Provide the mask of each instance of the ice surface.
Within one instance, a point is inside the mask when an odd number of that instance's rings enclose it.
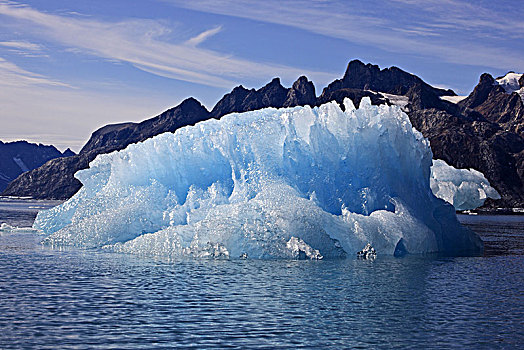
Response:
[[[39,233],[39,230],[35,229],[31,227],[20,227],[12,226],[6,223],[2,223],[1,225],[0,223],[0,235],[10,233]]]
[[[482,173],[473,169],[457,169],[448,165],[444,160],[434,160],[431,169],[431,174],[430,185],[433,192],[437,197],[442,199],[451,204],[458,210],[467,210],[474,209],[484,204],[486,198],[500,199],[498,192],[492,187]]]
[[[90,164],[90,168],[77,172],[76,176],[83,184],[82,189],[68,201],[50,210],[39,212],[34,227],[45,231],[47,244],[98,247],[123,252],[174,257],[185,256],[207,257],[296,258],[305,253],[310,258],[342,258],[353,255],[369,241],[380,255],[392,255],[400,239],[409,253],[445,252],[450,254],[479,250],[482,245],[477,236],[458,224],[453,207],[438,199],[431,192],[429,181],[432,154],[427,140],[412,127],[406,114],[397,106],[371,106],[369,98],[363,98],[358,110],[347,98],[344,112],[334,101],[318,107],[271,108],[245,113],[236,113],[160,135],[117,152],[100,155]]]

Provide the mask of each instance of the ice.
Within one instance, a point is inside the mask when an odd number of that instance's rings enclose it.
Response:
[[[39,230],[35,229],[31,227],[20,227],[12,226],[6,223],[2,223],[1,225],[0,223],[0,235],[5,234],[10,234],[17,233],[15,234],[22,233],[39,233]]]
[[[431,174],[430,185],[433,193],[438,197],[453,205],[458,210],[470,210],[482,206],[487,198],[500,199],[498,192],[492,187],[482,173],[473,169],[457,169],[448,165],[444,160],[434,160],[431,169]]]
[[[286,247],[291,251],[292,258],[299,260],[311,259],[314,260],[319,260],[323,259],[323,257],[318,250],[314,249],[302,240],[302,239],[295,237],[291,237],[291,239],[286,243]]]
[[[440,252],[454,254],[481,249],[481,242],[475,234],[459,225],[453,207],[432,195],[429,182],[432,153],[427,140],[412,127],[406,114],[397,106],[372,106],[368,98],[363,98],[358,109],[346,98],[344,112],[334,101],[318,107],[270,108],[251,112],[230,114],[218,120],[209,120],[146,140],[120,151],[97,156],[88,169],[77,172],[76,176],[83,184],[82,189],[68,201],[52,209],[39,212],[34,227],[46,233],[45,243],[56,245],[73,245],[90,248],[97,247],[120,252],[173,257],[237,258],[243,256],[256,259],[296,259],[305,254],[309,258],[351,258],[369,241],[381,256],[392,255],[400,241],[408,253]]]

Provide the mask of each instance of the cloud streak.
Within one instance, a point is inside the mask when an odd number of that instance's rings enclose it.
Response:
[[[204,12],[248,19],[298,28],[306,31],[363,45],[373,46],[391,52],[435,57],[450,63],[486,66],[501,69],[524,69],[524,62],[522,40],[524,36],[524,25],[519,16],[511,15],[516,9],[503,8],[498,11],[465,1],[445,0],[395,0],[384,2],[376,0],[363,2],[293,0],[284,2],[275,0],[266,0],[262,2],[247,0],[193,0],[189,2],[180,0],[163,0],[178,7]],[[515,2],[513,6],[522,6]]]
[[[73,88],[71,85],[58,81],[53,80],[43,75],[28,71],[21,68],[15,64],[4,59],[5,58],[0,57],[0,86],[15,87],[24,87],[36,85],[43,85],[55,87],[60,87]]]
[[[221,31],[223,27],[219,26],[218,27],[205,31],[190,39],[186,41],[186,45],[195,47],[210,37],[215,35]]]
[[[289,66],[249,61],[198,47],[202,42],[220,31],[220,27],[212,28],[188,40],[175,44],[161,39],[167,36],[178,36],[172,30],[156,21],[146,20],[134,20],[118,22],[104,22],[86,18],[62,16],[45,13],[27,6],[18,5],[8,1],[0,1],[0,16],[5,16],[17,22],[19,30],[56,42],[70,49],[73,48],[98,57],[129,63],[138,68],[150,73],[166,77],[210,86],[228,88],[238,83],[253,80],[266,80],[277,75],[285,79],[292,80],[303,74],[308,74],[314,79],[325,82],[333,78],[336,74],[314,71],[307,71]]]
[[[43,49],[40,45],[23,41],[0,41],[0,46],[2,46],[19,50],[40,51]]]

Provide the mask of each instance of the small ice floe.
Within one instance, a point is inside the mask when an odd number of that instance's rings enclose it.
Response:
[[[40,231],[31,227],[20,227],[12,226],[6,223],[2,223],[1,225],[0,223],[0,234],[5,233],[39,233]]]
[[[239,256],[240,259],[245,260],[248,258],[248,254],[244,252]]]
[[[374,248],[372,247],[370,243],[367,243],[365,247],[360,251],[357,252],[357,257],[361,259],[375,259],[376,257],[376,252]]]

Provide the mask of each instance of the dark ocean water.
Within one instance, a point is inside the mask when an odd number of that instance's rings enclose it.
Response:
[[[47,349],[210,348],[330,348],[334,349],[349,348],[424,348],[515,349],[524,347],[524,216],[461,216],[461,221],[478,232],[486,242],[486,256],[457,258],[427,257],[408,257],[400,259],[380,256],[373,261],[351,259],[336,261],[183,260],[171,262],[91,250],[56,250],[40,245],[38,236],[31,234],[0,234],[0,349],[23,348]],[[0,203],[0,221],[14,225],[32,220],[35,210]]]

